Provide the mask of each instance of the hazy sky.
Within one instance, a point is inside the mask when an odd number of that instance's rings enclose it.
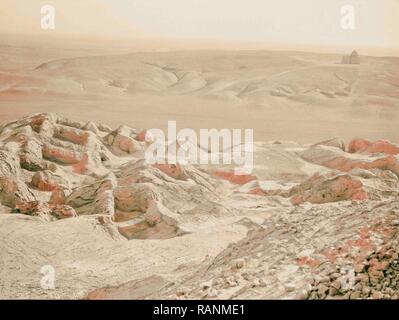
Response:
[[[40,7],[44,4],[54,5],[56,9],[56,30],[50,32],[92,35],[119,35],[124,36],[151,35],[170,38],[234,40],[289,44],[342,45],[399,48],[399,0],[47,0],[0,0],[1,17],[0,22],[0,31],[21,33],[44,32],[40,28]],[[342,6],[349,4],[355,6],[356,26],[355,30],[343,30],[340,25],[341,15],[340,10]]]

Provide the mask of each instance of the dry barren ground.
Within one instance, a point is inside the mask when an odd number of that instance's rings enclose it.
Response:
[[[202,298],[207,299],[234,298],[255,299],[282,298],[313,299],[336,298],[398,298],[398,196],[399,156],[398,135],[399,59],[363,57],[361,65],[340,65],[341,56],[293,52],[194,52],[109,54],[95,55],[87,52],[20,48],[0,46],[0,202],[0,298],[88,298],[92,299],[113,298]],[[143,128],[166,128],[167,120],[176,120],[179,128],[253,128],[255,133],[254,172],[237,177],[229,166],[167,165],[148,165],[143,160],[143,153],[148,146],[143,139]],[[41,287],[43,266],[51,266],[55,272],[55,288],[49,291]]]

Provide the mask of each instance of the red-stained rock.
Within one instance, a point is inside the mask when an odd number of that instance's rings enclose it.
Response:
[[[77,144],[85,146],[88,142],[89,141],[90,133],[85,131],[74,128],[61,126],[57,126],[55,131],[54,136],[63,140],[66,140],[74,143]]]
[[[46,119],[48,117],[44,114],[39,114],[39,115],[32,116],[30,124],[33,130],[37,132],[39,132],[40,131],[40,127]]]
[[[131,186],[121,187],[116,187],[113,193],[116,208],[122,211],[127,212],[139,211],[140,212],[146,212],[150,205],[156,198],[155,194],[150,187],[144,184],[135,184]]]
[[[386,156],[388,157],[381,158],[370,162],[364,161],[356,161],[344,159],[337,159],[330,162],[326,163],[326,166],[332,168],[337,169],[341,171],[348,172],[355,168],[366,169],[374,169],[389,170],[393,172],[399,176],[399,161],[397,157],[393,156]]]
[[[83,174],[86,172],[89,161],[89,156],[85,153],[81,161],[72,165],[72,168],[74,172],[79,174]]]
[[[356,168],[368,170],[373,169],[389,170],[399,176],[399,160],[398,156],[390,155],[377,158],[376,157],[358,156],[348,153],[346,153],[336,148],[321,146],[315,146],[307,150],[301,154],[304,160],[316,164],[344,172],[349,172]]]
[[[389,262],[387,260],[383,261],[380,261],[375,258],[374,258],[369,261],[371,267],[378,271],[385,271],[389,266]]]
[[[72,150],[67,149],[59,147],[57,147],[47,144],[42,149],[42,151],[43,157],[49,160],[61,163],[70,165],[80,163],[84,158],[85,157],[81,154]]]
[[[38,133],[48,136],[52,136],[54,132],[54,123],[56,120],[55,116],[54,116],[50,114],[40,114],[33,116],[30,120],[30,125],[33,130]]]
[[[259,187],[255,187],[257,188],[251,189],[252,190],[248,191],[248,194],[261,196],[265,196],[269,195],[268,193],[261,188]]]
[[[111,151],[118,156],[122,156],[132,154],[138,151],[142,150],[142,146],[140,142],[133,138],[137,136],[135,130],[125,126],[121,126],[116,130],[110,133],[103,139],[105,144],[111,147]]]
[[[153,167],[156,168],[164,173],[169,176],[175,179],[180,179],[184,178],[184,171],[181,165],[179,164],[154,164]]]
[[[142,130],[142,131],[138,133],[135,139],[138,141],[143,142],[147,142],[146,138],[147,132],[147,130]]]
[[[382,153],[392,155],[399,155],[399,146],[391,143],[385,140],[380,140],[375,142],[371,142],[367,140],[361,139],[358,139],[351,141],[348,147],[348,152],[353,153],[370,153],[368,154]]]
[[[53,176],[51,172],[47,171],[40,171],[35,174],[32,178],[31,185],[41,191],[52,191],[58,188],[59,186],[58,182],[56,180]]]
[[[369,198],[367,193],[363,190],[359,190],[359,191],[355,193],[352,197],[352,200],[357,201],[365,201],[369,199],[367,198]]]
[[[22,202],[16,205],[14,210],[17,212],[22,214],[34,216],[47,215],[51,214],[51,210],[49,205],[45,202],[39,201],[31,201],[29,202]]]
[[[215,171],[214,170],[213,175],[217,177],[228,181],[234,184],[243,185],[247,183],[252,181],[257,180],[257,177],[253,175],[246,174],[240,175],[234,173],[236,172],[232,171],[224,171],[218,170],[220,171]]]
[[[22,202],[16,205],[14,211],[22,214],[34,216],[39,216],[47,219],[48,221],[52,217],[59,219],[62,219],[76,217],[77,215],[75,211],[72,207],[65,205],[52,205],[46,202],[40,201],[33,201],[29,202]]]
[[[372,240],[368,237],[366,237],[360,236],[358,239],[354,240],[348,240],[346,243],[346,245],[350,247],[354,247],[368,249],[372,249],[374,248],[374,244]]]
[[[76,211],[71,207],[66,205],[50,205],[51,212],[52,216],[53,216],[59,219],[63,219],[76,217],[77,215]]]
[[[56,188],[52,193],[49,203],[55,205],[64,205],[66,202],[66,196],[64,190],[60,188]]]
[[[354,139],[356,140],[352,140],[348,146],[348,152],[351,153],[363,152],[364,151],[368,148],[370,147],[371,143],[370,141],[362,139]]]
[[[301,257],[297,259],[297,263],[302,266],[307,266],[313,269],[317,268],[322,262],[316,259],[309,257],[308,257],[304,256],[306,257]]]
[[[297,186],[293,187],[290,192],[291,196],[291,201],[295,206],[307,202],[317,204],[347,200],[367,200],[367,195],[362,188],[364,184],[348,175],[340,175],[331,177],[315,174],[311,178]]]
[[[375,291],[374,293],[373,291],[372,298],[374,300],[379,300],[383,299],[383,294],[381,292]]]
[[[290,197],[290,191],[295,183],[288,184],[277,181],[254,181],[253,183],[246,185],[244,190],[250,190],[245,192],[248,194],[262,196],[275,196]]]

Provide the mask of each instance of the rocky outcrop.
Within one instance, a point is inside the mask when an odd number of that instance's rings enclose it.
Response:
[[[166,280],[159,276],[153,276],[140,280],[131,281],[120,286],[116,287],[110,287],[98,289],[91,292],[86,296],[87,300],[129,300],[136,299],[138,300],[145,299],[149,296],[154,292],[159,290],[166,286],[168,283]]]
[[[72,207],[65,205],[55,205],[40,201],[33,201],[29,202],[21,202],[15,206],[14,212],[34,216],[38,216],[44,219],[44,220],[49,221],[56,219],[63,219],[76,217],[77,215],[75,211]]]
[[[307,161],[316,164],[332,169],[338,170],[342,172],[349,172],[354,169],[358,169],[373,170],[371,169],[389,170],[399,176],[399,156],[393,155],[367,155],[347,153],[337,148],[319,145],[310,148],[307,150],[301,153],[302,158]],[[353,150],[353,148],[349,150]]]
[[[8,206],[12,208],[16,205],[21,202],[27,201],[31,201],[35,199],[35,195],[33,193],[26,184],[18,179],[7,177],[2,176],[0,179],[0,200],[1,204]]]
[[[123,126],[113,131],[106,126],[92,122],[82,123],[52,114],[38,114],[3,126],[0,135],[0,202],[20,213],[40,217],[48,221],[85,215],[99,218],[110,231],[119,233],[128,239],[169,238],[185,233],[179,228],[177,215],[173,212],[181,208],[181,201],[192,201],[197,205],[215,199],[214,191],[215,187],[207,174],[191,166],[164,164],[147,165],[143,160],[137,160],[146,144],[143,140],[144,131],[138,135],[135,129]]]
[[[332,139],[323,141],[316,144],[314,145],[316,146],[320,145],[323,146],[334,147],[339,149],[343,151],[345,151],[346,150],[345,143],[342,139],[338,138],[334,138]]]
[[[257,178],[256,176],[248,174],[236,174],[234,171],[218,170],[213,173],[215,177],[217,177],[228,181],[234,184],[243,185],[249,182],[256,180]]]
[[[129,239],[165,239],[175,237],[185,233],[178,227],[177,222],[172,216],[171,212],[159,202],[153,201],[142,216],[138,220],[138,222],[132,225],[123,226],[119,227],[119,232],[124,236]]]
[[[356,139],[351,141],[348,147],[348,153],[357,153],[376,154],[380,153],[390,155],[399,155],[399,146],[388,141],[384,140],[377,141],[375,142],[371,142],[367,140],[361,139]]]
[[[221,234],[241,240],[226,247],[221,247],[201,263],[194,261],[182,266],[172,284],[156,280],[153,287],[139,294],[131,288],[142,289],[142,283],[152,285],[153,281],[143,279],[115,287],[97,290],[91,297],[120,296],[122,290],[125,297],[167,298],[222,299],[272,298],[315,299],[338,298],[397,298],[397,245],[399,170],[397,145],[386,141],[353,140],[347,148],[341,139],[331,139],[312,145],[302,145],[290,142],[256,143],[255,148],[255,166],[253,174],[237,175],[230,165],[216,167],[185,164],[147,164],[142,156],[148,143],[140,132],[125,126],[115,130],[93,122],[83,123],[50,114],[40,114],[7,124],[0,128],[0,198],[2,214],[17,213],[31,216],[27,218],[17,215],[9,218],[22,223],[34,221],[38,228],[61,228],[67,225],[93,231],[93,235],[111,243],[110,249],[120,245],[130,253],[133,246],[148,248],[152,243],[134,240],[177,238],[169,241],[183,248],[195,238],[197,232],[206,237],[223,229]],[[348,279],[342,272],[349,268],[354,276],[355,284],[348,288],[342,285]],[[216,220],[222,225],[214,229]],[[70,220],[49,224],[60,219]]]
[[[110,177],[102,180],[96,181],[95,183],[80,187],[77,188],[66,198],[65,203],[75,208],[79,215],[107,215],[114,216],[114,198],[112,193],[117,183],[114,176],[113,178],[112,174]]]
[[[318,204],[341,201],[344,200],[367,200],[368,196],[364,189],[361,181],[355,179],[349,175],[345,174],[341,174],[328,177],[316,174],[308,180],[291,189],[290,193],[291,197],[291,202],[295,205],[301,204],[305,202],[309,202],[314,204]]]
[[[104,143],[109,146],[111,150],[115,155],[119,156],[123,156],[132,154],[143,149],[142,145],[139,141],[135,140],[137,135],[137,131],[125,126],[120,126],[117,130],[113,131],[104,137]]]
[[[152,201],[156,200],[156,195],[155,193],[148,184],[143,184],[134,184],[130,186],[122,186],[118,187],[114,190],[115,204],[116,208],[122,211],[127,212],[137,211],[140,212],[146,212],[148,209]]]

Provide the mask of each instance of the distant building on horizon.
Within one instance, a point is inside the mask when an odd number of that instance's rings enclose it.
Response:
[[[342,64],[348,64],[359,65],[360,63],[360,57],[356,50],[355,50],[349,55],[343,56],[342,60]]]

